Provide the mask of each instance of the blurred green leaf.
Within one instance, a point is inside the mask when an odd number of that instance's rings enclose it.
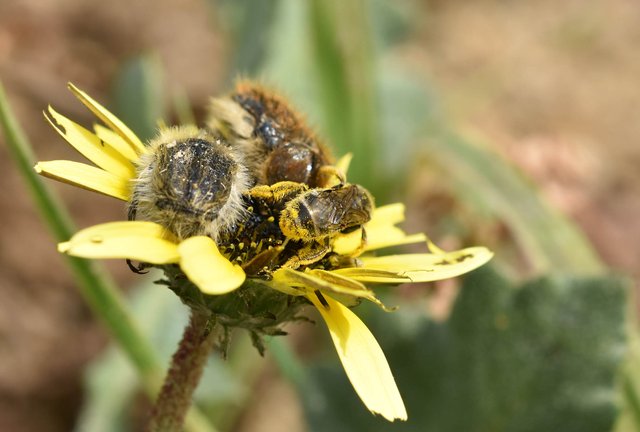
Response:
[[[202,378],[194,396],[197,407],[224,430],[234,423],[243,405],[250,396],[253,382],[264,363],[246,335],[242,334],[235,337],[227,360],[222,359],[219,353],[214,353],[209,359]],[[133,370],[121,353],[111,348],[91,365],[87,378],[87,397],[80,415],[77,431],[134,431],[135,427],[130,420],[138,388]],[[170,290],[152,283],[152,280],[160,278],[160,274],[154,274],[144,283],[134,289],[130,302],[132,310],[139,319],[142,331],[160,355],[163,363],[167,364],[177,345],[188,320],[187,309]],[[202,420],[197,416],[196,421]]]
[[[636,310],[636,302],[632,301],[629,305],[627,316],[627,329],[629,340],[629,352],[626,363],[623,368],[620,378],[620,390],[622,394],[620,414],[614,432],[623,432],[640,430],[640,336],[638,333],[638,324]]]
[[[311,4],[309,21],[311,28],[313,56],[321,105],[324,110],[325,132],[341,154],[352,151],[358,162],[351,165],[349,176],[351,181],[367,185],[375,195],[379,192],[380,185],[374,169],[380,169],[380,154],[379,97],[377,83],[376,51],[373,43],[374,39],[371,6],[370,0],[313,0]]]
[[[394,64],[386,64],[381,67],[379,78],[380,98],[380,116],[381,138],[380,159],[384,165],[377,169],[376,175],[381,183],[386,184],[386,198],[393,196],[402,196],[406,186],[407,176],[407,168],[415,158],[420,149],[418,145],[424,138],[426,125],[436,123],[440,114],[435,95],[428,89],[426,84],[402,70]]]
[[[603,271],[603,265],[588,241],[575,225],[570,222],[541,198],[534,185],[510,164],[496,153],[482,146],[472,143],[451,131],[442,128],[432,131],[427,145],[430,157],[442,164],[447,175],[446,181],[454,184],[462,202],[474,203],[505,222],[513,232],[524,254],[528,257],[535,272],[541,274],[555,270],[585,274],[597,274]]]
[[[409,2],[394,2],[386,0],[370,0],[374,32],[371,36],[375,39],[375,43],[379,50],[388,48],[405,40],[409,35],[412,29],[411,24],[412,17],[419,17],[421,12],[417,10],[417,4],[412,4]],[[417,26],[423,23],[416,23]]]
[[[75,430],[79,432],[85,431],[100,432],[118,431],[122,432],[131,431],[131,426],[129,420],[129,409],[136,394],[138,387],[134,370],[123,354],[116,347],[112,347],[89,366],[86,375],[86,390],[82,408],[79,412]]]
[[[210,0],[211,4],[217,6],[216,13],[221,15],[225,18],[217,21],[229,31],[231,37],[229,42],[231,54],[230,82],[239,76],[257,76],[265,58],[268,46],[270,32],[275,29],[272,27],[273,17],[276,11],[277,0],[264,0],[257,2],[250,0]]]
[[[362,152],[355,148],[351,147],[352,130],[353,126],[351,122],[353,101],[349,98],[349,81],[347,59],[337,36],[338,26],[333,5],[331,1],[312,0],[307,12],[310,29],[312,57],[314,65],[319,107],[323,110],[324,130],[341,154],[352,150],[359,156]]]
[[[133,130],[143,141],[149,139],[155,135],[158,128],[158,121],[165,119],[165,107],[163,75],[163,69],[158,56],[154,54],[145,54],[131,59],[122,66],[113,84],[113,112]]]
[[[134,378],[135,372],[120,352],[112,348],[99,358],[91,365],[87,378],[87,394],[77,427],[78,431],[132,431],[136,428],[130,424],[131,411],[138,388]],[[171,356],[177,346],[188,320],[186,307],[180,303],[173,293],[163,287],[151,283],[152,279],[147,278],[148,282],[134,289],[130,302],[132,310],[139,319],[142,331],[160,355],[163,363],[168,364]],[[219,358],[212,357],[205,371],[201,385],[196,393],[196,400],[201,404],[209,402],[212,398],[212,390],[216,389],[213,397],[216,403],[236,397],[238,383],[226,370]],[[202,422],[201,414],[197,414],[196,418],[189,421]]]
[[[188,96],[182,87],[178,87],[178,89],[173,93],[172,98],[172,107],[175,114],[177,118],[177,123],[180,125],[196,125],[196,121],[195,116],[191,102]]]
[[[379,431],[547,431],[582,432],[611,430],[616,419],[618,399],[616,377],[626,352],[625,315],[628,286],[620,279],[613,277],[586,278],[569,276],[543,277],[516,288],[489,266],[468,275],[450,320],[444,324],[436,324],[423,317],[419,312],[404,309],[394,314],[374,313],[368,322],[384,348],[408,409],[409,421],[391,424],[369,414],[354,394],[339,367],[318,366],[312,372],[313,381],[325,397],[322,402],[306,407],[312,431],[347,431],[356,430]]]

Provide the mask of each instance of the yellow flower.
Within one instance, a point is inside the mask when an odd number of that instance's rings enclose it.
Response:
[[[50,106],[44,116],[63,138],[80,153],[97,166],[93,166],[76,162],[62,160],[39,162],[35,167],[36,172],[44,176],[126,201],[130,200],[131,190],[130,182],[135,176],[135,163],[141,154],[146,153],[146,148],[140,139],[120,120],[74,85],[69,84],[69,88],[79,99],[89,109],[109,127],[95,125],[94,132],[90,131],[61,115]]]
[[[399,203],[376,208],[371,219],[365,226],[367,242],[363,250],[359,250],[361,235],[359,231],[339,236],[332,242],[332,252],[349,257],[358,254],[357,264],[337,265],[327,268],[308,267],[300,270],[282,267],[274,271],[271,280],[259,280],[260,284],[290,298],[305,298],[318,309],[328,328],[340,359],[355,390],[369,410],[391,421],[395,419],[405,420],[408,415],[382,350],[366,326],[345,304],[351,305],[363,298],[384,307],[365,283],[393,284],[434,281],[453,277],[469,272],[490,260],[493,254],[484,247],[474,247],[447,253],[437,248],[422,234],[408,235],[395,225],[404,220],[404,206]],[[195,236],[180,240],[168,232],[166,228],[153,222],[128,221],[102,224],[79,231],[69,241],[59,244],[59,251],[74,256],[97,259],[128,258],[168,269],[178,268],[203,294],[220,296],[241,288],[248,279],[241,265],[229,261],[209,236]],[[93,133],[49,108],[49,121],[68,142],[96,166],[68,161],[39,162],[35,168],[42,175],[127,201],[131,198],[131,184],[136,175],[135,162],[147,151],[140,139],[117,118],[79,89],[70,84],[70,90],[109,127],[95,126]],[[427,243],[431,253],[374,256],[371,252],[384,248],[411,243]],[[349,161],[348,157],[337,164],[345,173]]]

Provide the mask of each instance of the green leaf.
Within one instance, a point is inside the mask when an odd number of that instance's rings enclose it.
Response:
[[[543,277],[515,288],[491,267],[476,270],[467,277],[450,320],[444,324],[435,324],[415,311],[402,309],[394,314],[383,314],[373,311],[370,322],[386,353],[407,407],[409,421],[391,425],[370,415],[355,396],[339,367],[316,366],[312,375],[315,384],[325,396],[322,403],[306,407],[313,431],[365,430],[370,431],[571,431],[582,432],[611,430],[616,419],[618,399],[616,377],[626,352],[625,314],[628,286],[616,277],[585,278],[568,276]]]

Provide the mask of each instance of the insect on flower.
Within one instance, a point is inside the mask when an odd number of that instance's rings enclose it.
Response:
[[[192,308],[206,313],[227,332],[233,327],[248,329],[258,349],[262,350],[261,336],[282,334],[282,324],[302,318],[301,311],[310,304],[316,307],[327,325],[338,354],[352,385],[368,409],[391,421],[408,417],[383,352],[363,322],[348,308],[366,299],[386,309],[366,283],[392,284],[432,281],[458,276],[485,264],[493,255],[485,247],[472,247],[448,253],[437,248],[422,234],[408,235],[395,225],[403,221],[404,208],[400,203],[376,207],[370,193],[363,186],[347,183],[348,157],[335,162],[326,148],[282,98],[251,83],[243,82],[228,96],[213,99],[206,129],[187,126],[163,130],[146,145],[124,123],[72,84],[69,89],[105,124],[90,131],[49,108],[47,118],[61,136],[96,166],[68,161],[39,162],[35,168],[40,174],[128,202],[129,221],[113,222],[86,228],[58,246],[61,252],[79,257],[132,259],[164,271],[164,283]],[[420,242],[431,250],[425,253],[376,256],[382,248]]]

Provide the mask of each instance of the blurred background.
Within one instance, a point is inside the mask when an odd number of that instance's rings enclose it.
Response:
[[[65,88],[71,81],[113,110],[143,138],[153,136],[158,118],[170,124],[201,120],[210,96],[228,92],[237,76],[259,79],[288,95],[339,154],[355,153],[349,179],[373,190],[379,204],[400,201],[407,203],[407,232],[425,232],[446,250],[481,243],[497,252],[493,264],[461,280],[384,290],[386,303],[400,305],[400,311],[390,315],[362,306],[357,311],[381,342],[409,410],[409,422],[391,425],[368,414],[350,387],[322,325],[297,324],[286,328],[292,335],[274,342],[262,360],[243,334],[237,333],[228,361],[213,357],[198,391],[198,405],[220,431],[410,430],[415,431],[640,430],[634,311],[640,271],[640,121],[640,5],[632,0],[535,1],[348,0],[311,1],[181,0],[86,2],[78,0],[1,0],[0,5],[0,76],[9,100],[39,159],[80,159],[46,123],[41,113],[48,104],[81,124],[91,125],[92,117]],[[46,229],[1,136],[0,235],[0,431],[138,431],[149,405],[130,366],[86,305]],[[104,263],[129,299],[139,325],[167,361],[186,321],[186,311],[173,294],[130,272],[122,261]],[[47,182],[62,198],[78,227],[125,218],[121,202],[67,186]]]

